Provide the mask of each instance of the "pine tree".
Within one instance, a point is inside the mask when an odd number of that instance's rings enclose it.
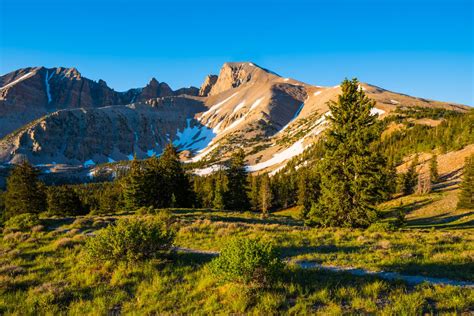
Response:
[[[149,184],[146,180],[146,174],[144,169],[140,162],[135,158],[131,163],[129,172],[127,176],[122,179],[121,183],[125,207],[128,211],[134,211],[138,209],[138,208],[150,206],[149,197]]]
[[[245,162],[245,154],[243,150],[239,148],[232,156],[228,167],[226,172],[228,183],[227,191],[225,193],[225,208],[229,210],[245,211],[250,209],[250,203],[248,197],[248,183],[246,167]]]
[[[159,163],[161,167],[161,175],[163,178],[163,186],[165,189],[163,192],[163,206],[168,207],[172,204],[173,194],[175,198],[175,207],[190,207],[192,204],[194,199],[188,176],[185,172],[179,159],[179,156],[176,148],[172,144],[168,144],[165,148],[162,155],[159,159]]]
[[[84,208],[80,199],[78,195],[73,188],[64,185],[62,186],[52,186],[48,188],[47,193],[47,198],[48,212],[50,215],[65,216],[77,215],[81,215],[85,213]]]
[[[24,213],[40,213],[46,211],[46,197],[44,184],[38,180],[39,171],[31,165],[25,160],[14,167],[7,179],[7,189],[5,195],[5,204],[6,214],[5,218],[9,218]]]
[[[400,180],[400,190],[403,195],[408,195],[414,193],[414,191],[418,183],[418,174],[416,171],[416,167],[418,163],[418,156],[416,155],[405,173],[401,175]]]
[[[345,79],[341,86],[342,92],[337,102],[329,102],[329,108],[331,112],[329,119],[331,126],[327,132],[325,140],[325,154],[321,164],[321,196],[311,209],[310,214],[310,223],[323,226],[366,227],[376,219],[375,204],[383,200],[386,189],[384,182],[386,169],[386,161],[377,148],[377,144],[380,140],[381,129],[376,120],[377,116],[370,113],[375,103],[367,97],[362,89],[358,89],[358,82],[355,78],[351,81]]]
[[[260,196],[262,215],[267,217],[268,213],[268,212],[272,205],[272,193],[270,185],[270,180],[268,174],[266,174],[262,176],[260,186]]]
[[[249,198],[251,203],[252,209],[252,210],[256,211],[259,209],[260,205],[260,193],[259,180],[259,176],[250,176],[251,180],[250,183],[250,187]]]
[[[466,158],[466,162],[464,168],[463,177],[461,185],[460,184],[461,191],[459,195],[459,199],[457,207],[459,208],[474,209],[474,154]]]
[[[227,179],[225,174],[223,171],[219,171],[216,173],[215,186],[215,187],[213,195],[212,207],[219,210],[223,210],[225,208],[225,204],[224,197],[227,190]]]
[[[429,168],[430,174],[430,178],[431,182],[436,183],[439,179],[438,167],[437,156],[438,155],[434,154],[433,155],[430,160]]]

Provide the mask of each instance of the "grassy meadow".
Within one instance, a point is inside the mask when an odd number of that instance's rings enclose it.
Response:
[[[257,288],[231,283],[223,283],[209,272],[209,263],[215,257],[207,253],[187,253],[183,251],[174,251],[161,258],[135,263],[105,264],[89,260],[83,244],[99,230],[120,218],[145,216],[132,214],[62,218],[41,218],[41,224],[26,232],[3,231],[0,241],[0,314],[36,315],[41,314],[182,314],[248,313],[265,314],[350,314],[415,315],[424,313],[443,314],[468,314],[473,312],[474,292],[472,288],[424,284],[411,286],[399,281],[385,281],[372,276],[358,276],[315,269],[301,269],[294,260],[310,260],[326,265],[348,266],[374,270],[396,271],[405,274],[422,275],[460,280],[474,281],[473,259],[474,253],[472,229],[466,226],[437,229],[410,226],[415,219],[409,220],[405,229],[395,231],[347,229],[320,229],[304,227],[296,208],[272,214],[265,218],[256,213],[223,212],[201,209],[173,209],[175,237],[174,246],[183,248],[219,251],[234,236],[255,237],[274,245],[288,263],[275,284],[270,287]],[[394,210],[387,205],[387,214]]]

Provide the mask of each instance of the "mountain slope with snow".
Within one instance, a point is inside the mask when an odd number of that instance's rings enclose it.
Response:
[[[75,69],[53,68],[30,68],[10,73],[0,78],[0,109],[4,114],[0,118],[3,123],[16,116],[15,124],[22,124],[22,128],[4,137],[0,142],[0,162],[9,163],[25,158],[36,164],[51,164],[78,165],[89,168],[100,163],[147,157],[160,154],[165,144],[171,142],[181,150],[183,161],[200,163],[210,172],[216,168],[206,168],[226,159],[235,148],[245,148],[250,172],[273,171],[284,166],[289,159],[301,153],[317,140],[327,125],[328,108],[327,101],[336,100],[341,91],[339,86],[331,87],[314,86],[289,78],[285,78],[252,63],[224,63],[218,76],[211,75],[206,78],[201,88],[185,88],[174,91],[167,85],[153,78],[146,87],[121,93],[110,90],[103,81],[96,83],[82,77]],[[385,117],[398,107],[436,107],[466,112],[466,106],[422,99],[396,93],[371,85],[361,83],[361,89],[377,103],[372,114]],[[40,104],[35,107],[28,107],[30,103]],[[35,115],[21,116],[30,112]],[[65,79],[67,84],[59,83]]]

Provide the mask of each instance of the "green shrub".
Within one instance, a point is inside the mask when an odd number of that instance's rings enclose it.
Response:
[[[370,225],[367,229],[368,232],[389,232],[397,230],[398,228],[394,221],[388,221],[386,222],[376,222]]]
[[[220,280],[257,286],[262,286],[270,284],[275,281],[283,268],[283,264],[274,248],[269,244],[263,243],[255,239],[235,238],[229,242],[226,247],[222,250],[220,256],[213,260],[210,265],[211,272]]]
[[[174,238],[174,233],[170,228],[169,222],[162,218],[152,217],[144,218],[130,218],[121,219],[105,228],[98,231],[96,235],[88,239],[86,243],[86,250],[91,260],[119,262],[135,262],[157,257],[170,249]]]
[[[25,213],[10,218],[10,219],[5,222],[5,228],[12,231],[23,231],[30,230],[31,228],[40,224],[40,221],[37,214]]]

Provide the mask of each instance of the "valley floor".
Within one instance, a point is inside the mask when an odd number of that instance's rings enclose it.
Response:
[[[305,314],[376,313],[389,315],[431,313],[472,313],[474,304],[474,289],[470,287],[424,284],[414,285],[399,281],[384,280],[374,275],[355,275],[318,269],[305,269],[293,262],[302,261],[325,266],[351,267],[374,271],[389,271],[405,274],[474,282],[474,236],[471,222],[462,218],[449,223],[445,221],[439,229],[426,229],[414,209],[408,209],[408,226],[403,230],[392,232],[350,229],[318,229],[305,227],[294,209],[275,213],[264,219],[258,214],[189,209],[174,209],[176,235],[175,246],[194,250],[172,252],[167,259],[149,261],[139,264],[114,266],[87,262],[84,258],[84,241],[96,231],[121,217],[140,215],[93,216],[70,218],[50,218],[41,220],[43,227],[37,227],[31,232],[3,233],[0,243],[0,314],[96,314],[119,313],[127,314],[174,313],[212,314],[216,313]],[[289,264],[277,284],[271,288],[257,290],[236,285],[222,284],[213,279],[208,271],[208,263],[233,236],[257,237],[276,246]],[[387,217],[400,204],[395,201],[386,205]],[[404,202],[403,207],[421,204],[416,196]],[[418,199],[437,199],[440,193],[435,193]]]

